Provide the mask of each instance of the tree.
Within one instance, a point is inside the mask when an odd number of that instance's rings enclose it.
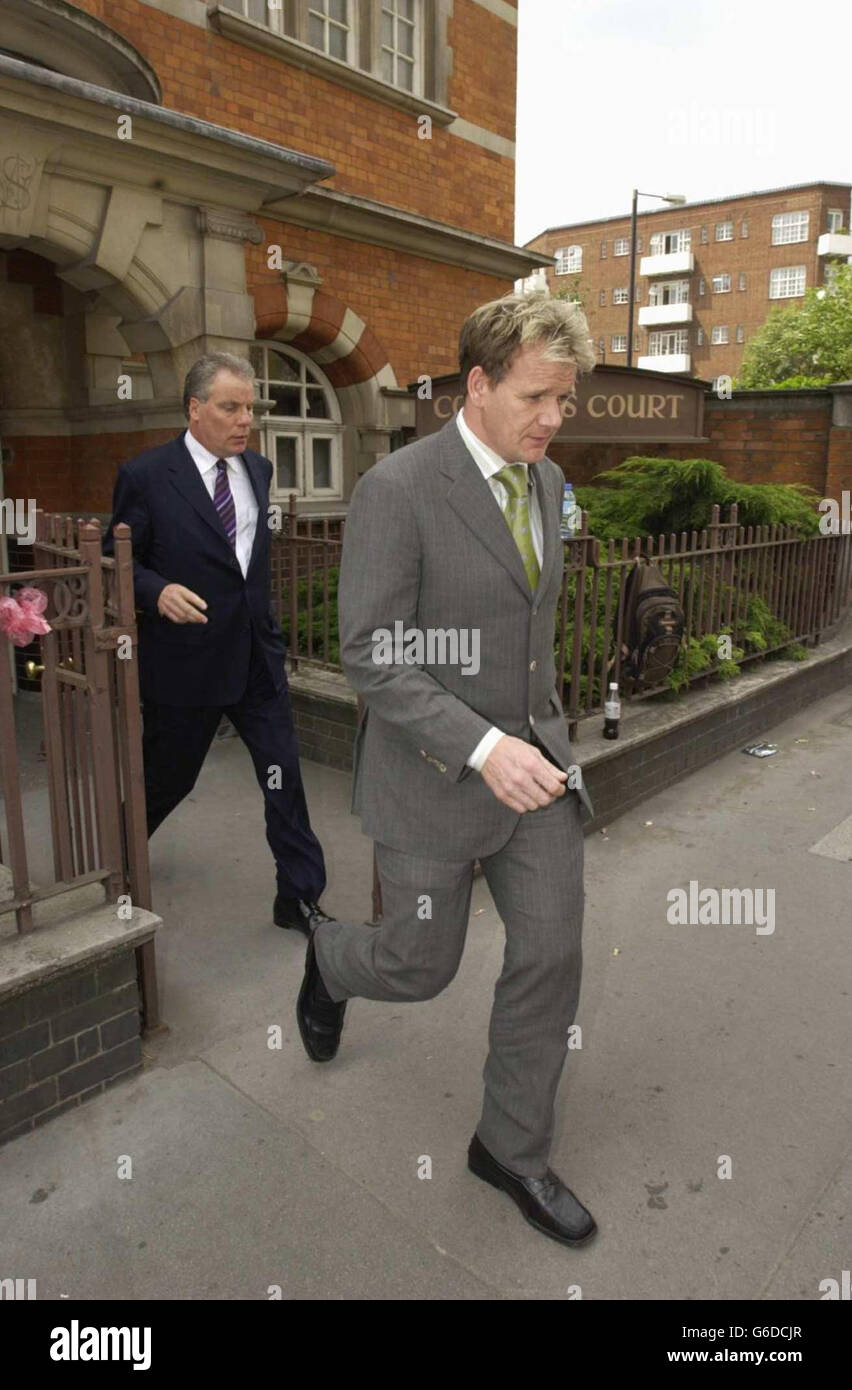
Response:
[[[602,540],[703,530],[710,524],[713,504],[719,504],[724,519],[732,503],[737,502],[739,525],[750,526],[777,523],[797,525],[801,535],[813,535],[819,531],[818,492],[801,484],[746,484],[729,478],[724,467],[716,461],[702,458],[684,459],[633,456],[597,476],[594,486],[582,486],[575,492],[580,505],[588,514],[589,531]]]
[[[742,389],[823,386],[852,379],[852,265],[842,263],[834,271],[830,283],[807,290],[801,304],[784,308],[776,307],[748,345],[735,386]]]
[[[575,303],[579,303],[587,317],[586,301],[590,292],[589,288],[577,275],[570,284],[555,292],[553,298]]]

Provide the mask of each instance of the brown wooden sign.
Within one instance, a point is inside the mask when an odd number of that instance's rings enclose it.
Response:
[[[698,442],[704,440],[703,427],[704,396],[708,383],[697,379],[663,373],[601,365],[578,381],[576,397],[566,408],[565,421],[555,437],[558,442]],[[416,407],[415,417],[417,436],[422,437],[440,429],[463,404],[458,374],[412,384],[407,388],[415,395]]]

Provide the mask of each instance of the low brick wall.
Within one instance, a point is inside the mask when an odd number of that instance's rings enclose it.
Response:
[[[289,677],[291,707],[301,756],[340,770],[351,770],[354,739],[357,726],[357,709],[355,696],[349,692],[342,677],[339,682],[340,694],[324,693],[315,683],[297,674]]]
[[[595,818],[586,824],[586,833],[601,828],[654,794],[720,757],[770,733],[772,729],[814,701],[852,684],[852,634],[833,651],[816,648],[806,662],[770,663],[729,683],[690,693],[691,713],[673,705],[667,720],[664,705],[648,711],[650,727],[642,728],[644,709],[627,737],[591,752],[591,744],[597,729],[581,739],[579,756],[586,784],[595,808]]]
[[[0,1004],[0,1143],[10,1140],[102,1092],[106,1087],[140,1069],[142,1062],[140,1034],[140,999],[134,949],[127,949],[99,962],[27,990]]]
[[[587,833],[603,826],[663,788],[771,729],[814,700],[852,684],[852,623],[850,619],[837,634],[811,649],[803,662],[773,660],[749,665],[743,674],[730,683],[712,682],[702,689],[695,686],[681,701],[624,702],[619,740],[610,742],[601,739],[602,715],[579,722],[576,754],[597,815],[585,825]],[[357,722],[355,699],[342,677],[317,679],[296,673],[290,677],[291,703],[301,756],[343,770],[351,770],[353,741]]]
[[[548,451],[575,486],[591,484],[599,475],[631,456],[713,459],[725,467],[731,480],[748,483],[800,483],[814,488],[820,497],[840,498],[843,490],[852,487],[852,386],[845,382],[829,388],[735,392],[731,399],[720,399],[709,392],[705,398],[704,417],[705,441],[685,444],[644,440],[630,443],[555,441]]]

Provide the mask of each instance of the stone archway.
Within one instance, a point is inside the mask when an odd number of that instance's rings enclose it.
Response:
[[[257,287],[254,295],[257,338],[283,341],[305,353],[323,369],[334,389],[349,436],[345,462],[346,494],[352,489],[358,475],[391,449],[394,428],[389,420],[384,390],[399,388],[388,354],[375,333],[347,304],[321,288],[322,281],[315,267],[302,262],[289,262],[278,281]]]
[[[100,54],[106,65],[93,74],[111,87],[0,52],[0,253],[21,252],[52,266],[77,319],[72,351],[65,359],[81,365],[73,401],[59,403],[50,419],[45,411],[8,412],[0,402],[0,434],[44,442],[45,457],[58,436],[73,444],[78,475],[94,467],[106,475],[119,459],[168,437],[184,424],[181,397],[185,374],[196,357],[219,349],[243,354],[255,337],[254,303],[246,288],[245,242],[262,243],[264,233],[252,215],[271,199],[294,195],[335,172],[330,163],[161,106],[134,93],[158,94],[155,75],[125,72],[130,59],[116,38],[119,72],[107,62],[99,29]],[[118,380],[129,357],[144,376],[145,399],[135,402],[120,395]],[[15,0],[15,12],[67,10],[62,0]],[[91,497],[66,499],[58,505],[109,508],[109,496],[99,484],[97,507]],[[21,30],[19,52],[26,50],[27,37]]]

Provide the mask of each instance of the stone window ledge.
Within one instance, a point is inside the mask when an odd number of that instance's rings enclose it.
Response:
[[[288,36],[278,34],[262,24],[248,19],[224,5],[215,3],[208,6],[208,15],[212,27],[224,36],[278,57],[283,61],[334,81],[375,99],[415,115],[429,115],[435,125],[447,126],[457,119],[457,113],[425,97],[412,94],[360,69],[343,62]]]

